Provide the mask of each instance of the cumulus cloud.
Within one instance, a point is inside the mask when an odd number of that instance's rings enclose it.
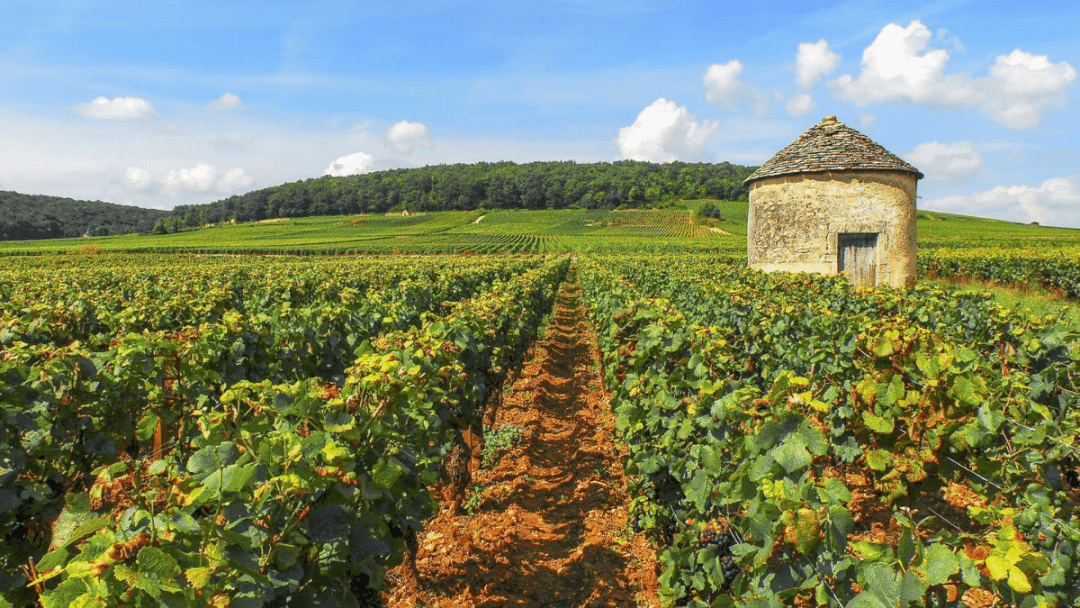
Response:
[[[198,163],[195,167],[188,169],[178,169],[170,170],[163,179],[156,183],[150,171],[136,166],[127,168],[121,180],[125,188],[136,191],[150,191],[156,189],[165,194],[176,195],[184,192],[197,193],[215,190],[220,193],[231,193],[250,185],[254,181],[242,167],[235,167],[220,173],[214,166],[207,163]]]
[[[143,99],[134,97],[117,97],[111,100],[104,97],[98,97],[92,101],[74,106],[74,111],[84,117],[92,119],[150,119],[156,117],[156,112],[151,103]]]
[[[330,163],[323,175],[334,176],[338,177],[356,174],[366,173],[374,160],[373,156],[364,152],[357,152],[339,158]]]
[[[792,116],[803,116],[816,108],[816,103],[811,95],[805,93],[801,93],[789,99],[785,106],[788,113]]]
[[[217,191],[223,193],[228,193],[236,191],[251,185],[253,182],[253,178],[247,174],[243,168],[239,167],[235,167],[227,170],[217,182],[216,187]]]
[[[940,49],[925,51],[933,33],[917,19],[906,28],[893,24],[886,25],[871,45],[864,50],[862,61],[862,71],[857,79],[849,74],[843,75],[831,83],[839,97],[863,106],[878,102],[904,100],[919,103],[937,103],[945,105],[957,105],[965,103],[973,94],[969,79],[959,76],[950,77],[950,84],[957,85],[952,91],[953,98],[947,97],[951,91],[945,87],[944,69],[950,57],[948,52]]]
[[[972,143],[968,141],[945,143],[935,141],[920,144],[909,154],[905,158],[924,173],[928,181],[936,181],[957,182],[966,180],[985,171],[982,156]]]
[[[923,207],[947,211],[988,216],[1006,217],[1015,221],[1036,222],[1041,224],[1080,228],[1080,174],[1066,177],[1057,177],[1046,180],[1039,186],[1022,185],[1006,186],[997,186],[992,189],[965,195],[954,195],[928,199],[923,203]]]
[[[207,103],[207,108],[215,110],[242,109],[245,107],[242,101],[237,95],[227,92],[217,99]]]
[[[404,119],[393,124],[387,131],[385,135],[388,144],[397,152],[404,154],[418,148],[424,148],[432,146],[432,138],[426,126],[420,122],[411,122]]]
[[[818,80],[834,71],[839,66],[841,55],[830,50],[827,40],[822,39],[815,43],[799,43],[796,59],[796,82],[802,89],[807,89],[814,85]]]
[[[985,85],[983,107],[991,117],[999,123],[1021,129],[1036,127],[1041,121],[1045,107],[1062,107],[1066,100],[1065,89],[1077,78],[1077,71],[1065,62],[1052,64],[1046,55],[1036,55],[1016,49],[1008,55],[998,56]]]
[[[1077,78],[1076,70],[1066,62],[1051,63],[1046,55],[1035,55],[1018,49],[1007,55],[998,56],[987,77],[977,78],[965,73],[945,74],[945,68],[951,55],[943,49],[927,50],[933,35],[925,25],[915,19],[907,28],[894,24],[886,25],[871,45],[863,52],[862,71],[857,78],[847,73],[830,82],[836,96],[861,106],[890,101],[898,101],[946,108],[979,107],[995,121],[1013,129],[1030,129],[1039,124],[1047,107],[1062,107],[1066,100],[1065,90]]]
[[[162,190],[168,194],[174,194],[182,190],[197,192],[204,192],[210,190],[215,184],[217,177],[217,172],[213,166],[205,163],[199,163],[193,169],[170,170],[162,182]]]
[[[707,153],[707,139],[719,125],[713,121],[696,122],[685,106],[678,106],[675,102],[660,98],[643,110],[631,126],[620,128],[616,143],[619,149],[619,158],[655,162],[669,162],[677,160],[703,160]]]
[[[122,179],[124,186],[132,190],[144,190],[150,186],[152,179],[150,172],[140,167],[129,167],[126,170]]]
[[[738,101],[751,107],[756,114],[761,115],[767,113],[769,106],[769,98],[753,86],[740,80],[744,67],[741,61],[734,59],[724,64],[713,64],[708,68],[703,77],[703,81],[706,88],[706,97],[708,101],[718,104],[731,111],[739,111]]]

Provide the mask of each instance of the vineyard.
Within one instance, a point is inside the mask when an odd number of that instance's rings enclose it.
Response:
[[[1057,317],[1026,314],[1000,305],[986,293],[921,286],[906,290],[851,288],[843,277],[761,273],[745,268],[745,238],[719,233],[684,209],[610,211],[577,210],[308,218],[254,226],[226,226],[152,238],[85,239],[74,244],[119,243],[127,253],[74,254],[51,240],[7,255],[0,277],[0,606],[376,606],[389,571],[414,559],[443,492],[460,505],[469,486],[468,438],[485,435],[484,422],[538,338],[567,279],[597,332],[602,375],[632,497],[626,534],[644,533],[656,548],[661,601],[672,606],[1065,606],[1080,603],[1080,332]],[[1068,300],[1080,299],[1080,259],[1074,235],[1019,226],[1001,245],[931,231],[919,255],[921,275],[1011,285],[1036,283]],[[425,255],[208,255],[230,251]],[[1014,235],[1029,232],[1045,239],[1025,248]]]
[[[74,266],[50,259],[15,265],[2,274],[5,296],[2,326],[3,471],[0,493],[4,601],[14,606],[39,601],[42,606],[105,605],[353,605],[380,583],[385,568],[399,561],[433,506],[427,488],[440,478],[441,464],[505,370],[517,360],[538,329],[570,261],[563,259],[525,258],[475,259],[441,258],[424,262],[327,260],[112,258]]]
[[[650,531],[660,548],[665,597],[678,605],[837,605],[841,606],[952,605],[1074,605],[1080,598],[1080,569],[1076,561],[1080,532],[1080,469],[1077,334],[1061,328],[1054,318],[1024,318],[1008,313],[983,296],[958,297],[935,289],[852,291],[844,279],[761,273],[687,256],[647,260],[628,256],[585,261],[580,274],[600,332],[606,377],[619,430],[630,446],[629,473],[638,476],[635,525]]]
[[[387,215],[365,215],[278,219],[244,224],[221,224],[169,234],[0,242],[0,255],[64,254],[85,251],[170,254],[180,253],[229,254],[357,254],[361,255],[414,254],[558,253],[570,251],[709,250],[745,251],[745,244],[694,222],[692,208],[675,209],[618,211],[591,209],[532,211],[464,211]],[[746,203],[731,203],[738,208]]]
[[[919,257],[919,275],[952,278],[961,278],[1006,285],[1037,285],[1060,293],[1067,299],[1080,301],[1080,256],[1074,251],[1044,251],[1036,253],[1027,250],[1010,252],[998,248],[985,247],[957,250],[936,250]]]

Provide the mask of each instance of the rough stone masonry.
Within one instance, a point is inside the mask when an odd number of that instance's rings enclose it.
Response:
[[[748,226],[748,260],[750,267],[768,271],[775,270],[835,274],[843,270],[865,282],[903,287],[913,285],[916,277],[916,187],[922,173],[860,132],[828,116],[766,162],[744,182],[750,186]],[[856,269],[854,264],[867,264],[869,268]]]

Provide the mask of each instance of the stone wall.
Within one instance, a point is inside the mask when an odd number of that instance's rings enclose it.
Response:
[[[915,203],[917,178],[914,174],[898,171],[845,171],[768,177],[755,180],[751,185],[748,224],[748,262],[751,267],[768,271],[776,270],[833,274],[838,273],[838,235],[842,233],[878,233],[876,273],[878,283],[900,287],[913,285],[916,277],[916,218]]]

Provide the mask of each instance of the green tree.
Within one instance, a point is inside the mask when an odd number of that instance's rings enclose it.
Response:
[[[711,201],[703,204],[698,212],[699,216],[723,221],[722,213],[718,206]]]

